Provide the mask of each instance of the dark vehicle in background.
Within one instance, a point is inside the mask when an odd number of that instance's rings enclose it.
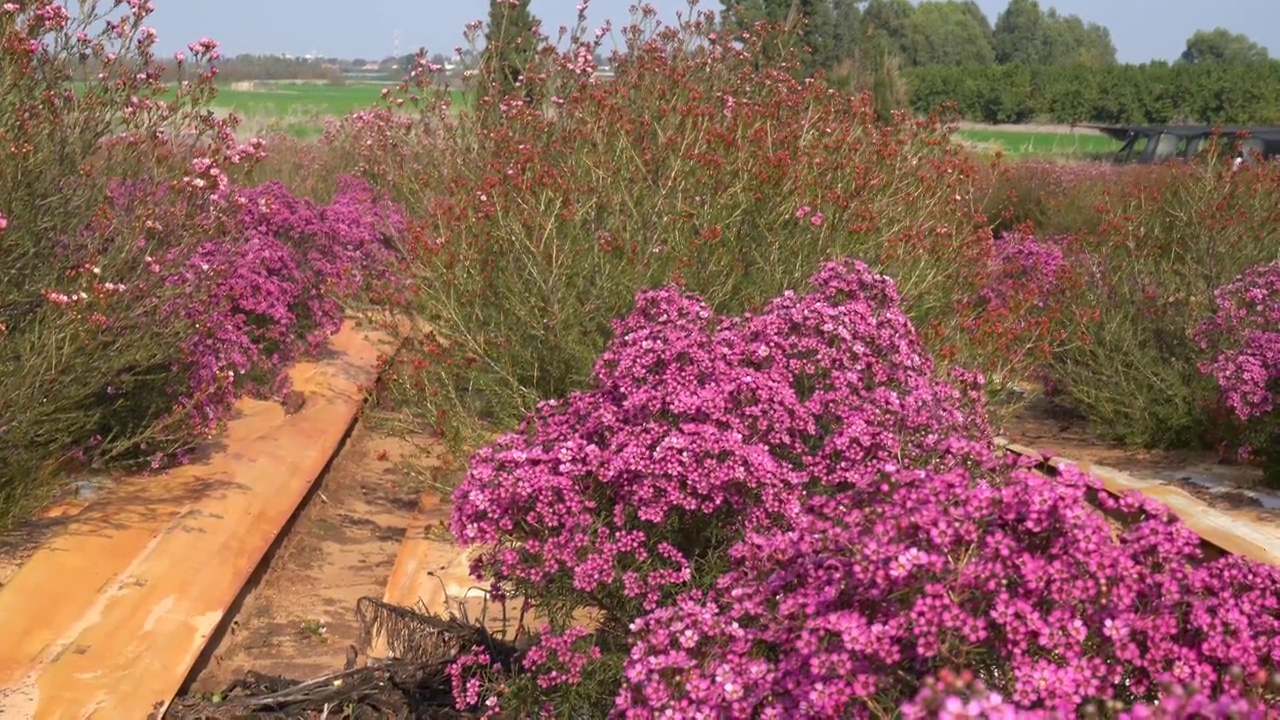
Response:
[[[1112,126],[1088,125],[1124,144],[1114,155],[1114,162],[1151,164],[1178,159],[1187,160],[1202,152],[1215,142],[1224,143],[1234,154],[1234,143],[1240,142],[1240,155],[1245,163],[1251,163],[1257,157],[1268,159],[1280,156],[1280,127],[1256,126],[1162,125],[1138,126]]]

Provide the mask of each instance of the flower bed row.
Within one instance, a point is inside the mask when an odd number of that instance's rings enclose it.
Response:
[[[1199,710],[1260,712],[1278,701],[1267,684],[1280,656],[1280,570],[1231,556],[1206,561],[1197,537],[1160,504],[1136,495],[1114,500],[1094,477],[1068,470],[1054,480],[992,450],[977,376],[961,372],[943,381],[900,306],[893,282],[855,261],[826,265],[805,295],[786,293],[752,315],[720,316],[699,298],[672,288],[642,293],[597,364],[591,388],[540,406],[518,430],[473,454],[468,475],[456,492],[452,529],[459,541],[489,546],[475,567],[496,593],[524,596],[549,615],[551,628],[512,670],[493,666],[477,651],[454,665],[458,704],[517,714],[548,706],[558,715],[641,717],[846,717],[970,708],[990,715],[1032,709],[1068,717],[1083,707],[1184,718]],[[968,668],[979,686],[952,683],[948,700],[923,678],[951,667]],[[571,626],[572,612],[589,607],[605,611],[604,629],[594,634]],[[1094,507],[1127,517],[1119,529]]]

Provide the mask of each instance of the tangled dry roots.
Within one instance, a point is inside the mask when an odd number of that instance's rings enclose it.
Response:
[[[516,655],[515,647],[496,641],[484,627],[454,618],[444,618],[365,597],[357,601],[356,612],[367,662],[363,667],[356,667],[361,652],[351,645],[345,670],[302,682],[250,672],[218,693],[216,699],[189,697],[177,698],[164,717],[185,720],[219,720],[235,718],[340,718],[356,720],[379,718],[456,718],[447,667],[458,654],[478,645],[487,647],[493,657],[509,659]],[[376,642],[385,650],[386,660],[368,659],[367,654]]]

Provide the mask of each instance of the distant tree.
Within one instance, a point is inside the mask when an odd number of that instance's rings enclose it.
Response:
[[[1108,29],[1094,23],[1086,23],[1075,15],[1060,16],[1052,7],[1046,14],[1043,31],[1041,62],[1046,65],[1087,65],[1096,67],[1116,64],[1116,51]]]
[[[1045,32],[1046,16],[1037,0],[1011,0],[1005,10],[999,14],[993,28],[993,47],[996,61],[1001,64],[1010,64],[1017,63],[1030,66],[1043,64],[1045,59]]]
[[[481,65],[504,95],[512,94],[518,89],[524,70],[536,51],[538,21],[529,9],[530,0],[491,0],[489,16]]]
[[[808,51],[803,69],[806,73],[829,68],[838,61],[839,55],[835,37],[836,33],[835,15],[832,0],[722,0],[726,25],[729,29],[735,31],[744,29],[758,22],[791,23],[797,31],[799,40]]]
[[[362,67],[367,64],[367,60],[363,58],[355,58],[350,61],[352,66],[357,67]]]
[[[862,13],[860,8],[861,0],[833,0],[832,7],[832,54],[838,64],[851,60],[856,56],[858,47]]]
[[[1204,63],[1213,62],[1233,65],[1262,62],[1270,58],[1267,50],[1243,34],[1230,32],[1227,28],[1218,27],[1212,30],[1197,30],[1186,42],[1186,48],[1179,59],[1184,63]]]
[[[721,0],[727,23],[732,29],[737,30],[747,27],[758,22],[782,22],[786,20],[794,0]]]
[[[939,65],[991,65],[994,61],[994,53],[991,42],[989,25],[985,30],[973,13],[974,5],[958,0],[922,1],[906,21],[905,56],[911,66]]]
[[[990,20],[975,0],[964,0],[961,4],[965,10],[979,26],[989,46],[993,41],[993,28]]]
[[[887,52],[893,55],[901,57],[908,55],[908,39],[910,19],[916,9],[909,0],[869,0],[863,10],[861,18],[862,27],[861,42],[868,45],[868,51],[875,53]]]

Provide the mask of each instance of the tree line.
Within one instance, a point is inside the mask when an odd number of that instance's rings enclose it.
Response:
[[[1137,65],[1119,63],[1109,28],[1028,0],[1011,0],[992,23],[973,0],[722,0],[725,31],[745,30],[760,21],[790,25],[806,48],[804,73],[823,73],[831,83],[847,91],[871,91],[881,112],[908,108],[922,115],[948,103],[965,119],[993,123],[1014,123],[1040,120],[1064,123],[1161,123],[1165,122],[1260,123],[1280,121],[1280,63],[1246,36],[1221,28],[1197,31],[1186,40],[1184,53],[1173,63],[1160,61]],[[529,0],[492,0],[482,63],[509,90],[518,85],[519,70],[532,51],[529,39],[537,20],[529,10]]]
[[[997,65],[971,67],[937,66],[910,68],[905,74],[911,110],[924,115],[946,103],[954,103],[954,111],[964,119],[987,123],[1020,123],[1034,121],[1061,123],[1144,124],[1182,123],[1237,124],[1280,124],[1280,62],[1268,61],[1245,67],[1219,63],[1178,63],[1156,62],[1140,65],[1113,65],[1109,67]]]
[[[909,108],[922,114],[950,101],[964,118],[982,122],[1025,122],[1035,119],[1059,122],[1152,123],[1176,121],[1224,123],[1256,123],[1280,120],[1280,98],[1274,89],[1280,76],[1280,62],[1271,60],[1266,49],[1244,36],[1222,28],[1199,30],[1186,40],[1185,50],[1176,61],[1132,65],[1120,63],[1108,28],[1040,5],[1039,0],[1012,0],[992,23],[973,0],[722,0],[725,25],[737,30],[759,21],[793,23],[809,51],[807,72],[824,71],[830,80],[851,90],[871,90],[882,110]]]

